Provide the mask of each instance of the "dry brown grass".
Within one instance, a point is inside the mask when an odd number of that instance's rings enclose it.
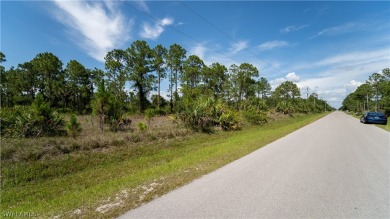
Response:
[[[193,132],[189,129],[185,128],[181,121],[173,116],[157,116],[148,121],[144,116],[127,116],[126,119],[131,119],[131,124],[124,127],[124,129],[116,132],[110,131],[109,125],[106,125],[103,132],[99,129],[99,117],[90,115],[77,116],[78,123],[80,122],[82,130],[76,138],[72,138],[67,136],[30,138],[2,138],[1,160],[7,162],[30,161],[48,159],[54,159],[59,156],[78,153],[83,153],[91,151],[99,151],[108,152],[115,148],[124,146],[129,147],[138,145],[162,142],[172,139],[181,138],[190,136]],[[273,122],[286,119],[291,116],[275,112],[268,112],[267,117],[269,122]],[[145,130],[140,130],[137,123],[144,123],[149,127]],[[69,121],[69,116],[65,116],[65,120]]]
[[[291,117],[290,115],[277,112],[271,111],[270,110],[267,114],[267,119],[270,121],[277,121],[285,119]]]
[[[82,116],[77,116],[77,120],[81,123],[82,132],[74,139],[68,136],[56,137],[44,137],[23,139],[7,138],[2,139],[1,159],[4,161],[9,161],[13,162],[33,160],[48,159],[66,154],[75,153],[82,151],[92,151],[96,150],[103,151],[110,151],[110,148],[126,145],[127,146],[158,141],[163,141],[168,139],[184,137],[189,135],[191,131],[185,128],[172,117],[168,116],[161,116],[155,117],[148,121],[142,116],[129,116],[128,118],[132,120],[131,124],[127,126],[122,130],[116,132],[110,131],[107,125],[103,132],[99,129],[99,120],[98,116],[84,115]],[[136,125],[141,122],[147,125],[148,129],[141,131]],[[65,120],[70,119],[65,117]]]

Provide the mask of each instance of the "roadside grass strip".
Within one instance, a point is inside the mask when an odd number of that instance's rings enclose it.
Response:
[[[190,182],[262,147],[292,132],[321,118],[328,113],[321,114],[301,115],[284,119],[260,126],[252,126],[241,131],[229,132],[219,132],[212,134],[206,134],[196,133],[185,139],[156,142],[152,144],[138,145],[136,150],[131,146],[122,146],[108,152],[94,152],[69,156],[60,159],[64,166],[69,166],[69,162],[76,162],[82,158],[86,166],[84,170],[62,176],[33,180],[31,182],[17,183],[2,187],[1,196],[1,217],[4,218],[8,215],[30,214],[42,218],[108,218],[118,216],[125,212]],[[87,165],[89,161],[95,164],[94,157],[99,157],[100,161],[97,165]],[[57,168],[61,168],[61,165],[56,164]]]

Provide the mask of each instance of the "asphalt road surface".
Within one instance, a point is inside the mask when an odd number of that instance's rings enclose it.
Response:
[[[373,125],[363,125],[357,119],[340,112],[335,112],[256,151],[207,175],[121,216],[120,218],[326,218],[390,218],[390,133],[383,130]]]

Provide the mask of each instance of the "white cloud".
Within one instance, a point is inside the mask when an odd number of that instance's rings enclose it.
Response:
[[[159,23],[158,21],[153,25],[147,22],[143,23],[142,30],[140,34],[141,37],[154,40],[158,38],[162,33],[164,31],[164,27],[170,25],[172,25],[174,21],[172,18],[165,18],[160,21]]]
[[[359,80],[367,80],[369,75],[382,69],[386,68],[390,62],[390,51],[388,47],[383,49],[368,51],[361,51],[345,53],[324,58],[324,59],[307,63],[302,63],[295,66],[290,67],[290,69],[299,70],[300,72],[304,72],[308,70],[312,72],[316,72],[315,76],[316,75],[320,77],[327,77],[336,78],[329,84],[325,82],[321,84],[323,86],[330,85],[335,83],[341,86],[348,82],[352,79]]]
[[[291,25],[293,26],[288,26],[284,28],[283,28],[279,31],[282,33],[288,33],[301,30],[302,29],[308,26],[309,25],[299,25],[301,26],[295,25]]]
[[[330,102],[331,105],[337,108],[339,108],[342,102],[347,95],[352,92],[356,90],[356,88],[362,84],[362,82],[355,80],[349,80],[352,76],[349,74],[336,74],[330,75],[329,76],[304,79],[297,83],[298,87],[303,88],[309,87],[309,94],[314,92],[318,94],[320,98]],[[306,91],[301,94],[306,98]]]
[[[173,24],[173,19],[171,18],[165,18],[161,21],[163,26],[165,26]]]
[[[284,78],[278,78],[273,80],[272,80],[269,82],[273,90],[277,87],[282,83],[286,81],[286,79]]]
[[[206,65],[210,65],[217,62],[224,65],[228,68],[231,64],[235,63],[232,59],[228,58],[229,56],[222,53],[216,52],[219,51],[215,48],[212,48],[210,44],[210,47],[209,44],[205,42],[201,43],[197,43],[191,46],[188,50],[188,56],[191,55],[196,55],[200,57]],[[215,46],[215,44],[212,45]]]
[[[239,41],[237,42],[232,44],[232,45],[229,50],[230,53],[231,51],[231,53],[235,54],[247,48],[248,46],[248,42],[246,41]]]
[[[354,52],[338,55],[331,57],[325,59],[316,63],[313,64],[316,66],[326,66],[333,65],[342,66],[361,65],[365,65],[374,61],[381,60],[390,60],[390,52],[388,48],[379,50],[372,51],[368,51]]]
[[[285,41],[280,41],[276,40],[274,41],[270,41],[263,43],[257,47],[262,51],[269,50],[273,49],[278,48],[289,46],[289,43]]]
[[[138,8],[143,11],[146,12],[150,12],[150,11],[147,5],[144,0],[138,0],[133,2],[136,4],[137,4]]]
[[[326,100],[333,100],[337,97],[338,103],[336,100],[333,104],[337,107],[340,107],[342,101],[347,95],[355,90],[363,81],[367,80],[369,75],[387,67],[390,62],[390,52],[389,48],[370,51],[365,51],[351,52],[337,55],[315,62],[303,64],[292,68],[296,70],[299,69],[304,72],[306,68],[313,72],[317,73],[309,75],[317,75],[311,78],[306,78],[298,83],[299,87],[309,86],[312,89],[317,87],[319,92],[323,95],[322,98]]]
[[[364,83],[356,81],[355,80],[351,80],[349,83],[344,86],[346,90],[346,93],[350,93],[355,91],[357,88],[358,87]]]
[[[196,47],[191,48],[189,54],[193,55],[197,55],[199,57],[203,60],[205,58],[205,54],[207,50],[207,49],[203,44],[199,43],[194,46]]]
[[[297,73],[293,72],[290,72],[292,73],[288,73],[286,76],[286,79],[289,81],[296,82],[300,81],[300,77],[295,74]]]
[[[295,72],[291,72],[286,75],[286,76],[282,78],[278,78],[270,81],[270,85],[272,86],[272,89],[274,89],[282,83],[286,81],[290,81],[296,83],[300,82],[301,79],[300,78]]]
[[[320,31],[316,34],[309,38],[310,39],[312,39],[321,36],[334,36],[346,33],[353,32],[361,30],[364,25],[363,24],[355,23],[348,23],[346,24],[332,27],[324,29]]]
[[[57,19],[68,28],[73,38],[90,56],[99,61],[104,61],[104,58],[108,51],[121,46],[124,43],[129,40],[129,33],[132,28],[133,20],[127,21],[121,13],[116,8],[114,3],[109,1],[105,2],[66,1],[55,0],[54,4],[61,10],[54,12]]]

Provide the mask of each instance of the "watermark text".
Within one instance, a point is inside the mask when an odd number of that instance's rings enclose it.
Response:
[[[2,216],[5,218],[33,218],[38,217],[38,214],[37,214],[33,212],[22,212],[24,211],[19,212],[9,211],[4,211],[6,212],[2,212]]]

